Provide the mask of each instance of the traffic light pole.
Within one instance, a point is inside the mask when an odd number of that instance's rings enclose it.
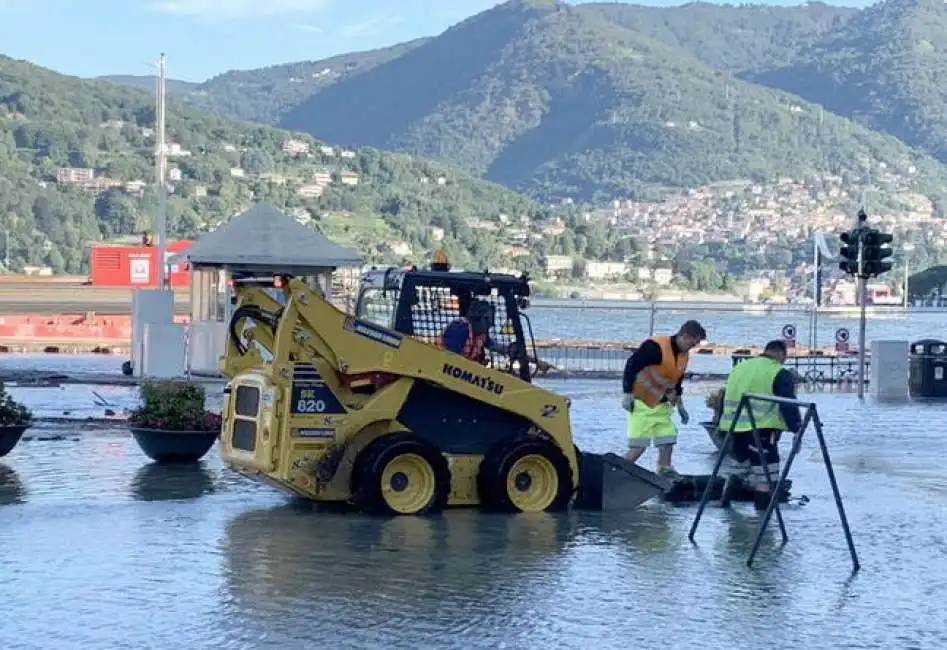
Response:
[[[865,263],[865,240],[864,236],[860,236],[858,240],[858,288],[860,308],[859,339],[859,357],[858,380],[858,390],[857,394],[859,399],[864,399],[865,371],[866,316],[867,290],[867,282],[864,271]]]

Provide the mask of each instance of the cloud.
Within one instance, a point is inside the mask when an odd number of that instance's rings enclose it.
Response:
[[[297,24],[294,28],[305,33],[316,34],[320,34],[325,33],[323,29],[317,25],[311,24]]]
[[[149,8],[157,12],[208,18],[230,19],[291,14],[316,13],[326,7],[328,0],[154,0],[149,3]]]
[[[344,26],[340,32],[342,36],[349,37],[356,37],[374,35],[388,28],[404,22],[404,17],[396,14],[374,14],[364,20]]]

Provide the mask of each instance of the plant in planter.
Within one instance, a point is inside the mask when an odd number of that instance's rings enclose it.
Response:
[[[221,415],[205,410],[205,390],[201,385],[193,382],[174,380],[146,380],[140,387],[141,405],[129,414],[129,427],[143,452],[157,462],[196,462],[207,453],[219,435],[221,424]]]
[[[32,425],[33,415],[31,411],[23,405],[14,400],[12,396],[7,393],[4,384],[0,381],[0,458],[11,452],[21,438],[24,432]]]

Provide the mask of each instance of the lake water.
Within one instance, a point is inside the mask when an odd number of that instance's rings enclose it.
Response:
[[[790,543],[780,551],[775,525],[752,571],[744,565],[759,520],[749,504],[726,511],[708,505],[693,547],[686,536],[696,508],[651,503],[633,513],[587,513],[506,517],[455,510],[433,520],[377,518],[306,511],[271,489],[238,478],[223,469],[214,448],[199,468],[173,469],[152,465],[124,430],[79,430],[76,426],[44,425],[37,432],[66,434],[61,442],[25,441],[0,462],[1,643],[4,650],[68,648],[190,649],[381,648],[600,648],[657,647],[768,650],[775,648],[947,648],[947,625],[941,611],[947,583],[947,436],[947,407],[935,404],[880,404],[844,393],[812,394],[820,410],[863,568],[854,578],[814,437],[808,440],[793,469],[794,493],[807,495],[811,502],[784,508]],[[621,451],[625,427],[616,382],[568,380],[543,384],[572,398],[577,443],[588,451]],[[91,389],[120,404],[134,404],[132,390],[72,386],[61,389],[10,389],[42,415],[97,415]],[[707,472],[713,466],[713,447],[697,423],[707,415],[703,397],[712,385],[692,386],[685,399],[694,421],[683,429],[675,463],[682,472]],[[1,362],[105,370],[116,358],[3,358]],[[653,450],[642,462],[653,466]]]
[[[637,342],[649,337],[651,315],[648,303],[589,302],[583,306],[561,307],[563,301],[536,301],[528,312],[537,339],[569,338],[596,341],[622,341]],[[740,305],[717,305],[702,303],[675,305],[665,303],[655,312],[655,333],[672,333],[687,319],[697,319],[704,325],[710,342],[737,345],[763,345],[768,339],[781,338],[784,325],[794,325],[799,345],[808,345],[811,336],[810,313],[804,310],[766,314],[743,312]],[[867,323],[867,340],[882,339],[917,340],[924,338],[947,338],[947,312],[913,312],[871,316]],[[853,346],[857,343],[859,322],[857,312],[846,316],[819,314],[816,343],[821,346],[834,346],[836,330],[847,329]]]

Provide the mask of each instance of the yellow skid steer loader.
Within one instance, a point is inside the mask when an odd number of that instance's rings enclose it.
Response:
[[[235,305],[221,370],[229,379],[225,394],[220,450],[226,466],[310,501],[348,503],[371,513],[428,515],[449,506],[477,506],[492,510],[528,512],[560,510],[569,507],[596,509],[632,508],[674,487],[670,482],[617,456],[582,453],[574,444],[570,421],[570,400],[531,383],[537,361],[531,325],[522,310],[528,307],[529,279],[510,275],[451,271],[444,262],[435,269],[375,269],[363,275],[354,316],[333,307],[318,287],[289,276],[234,277]],[[449,324],[463,318],[477,300],[492,305],[491,345],[475,360],[445,350],[439,339]]]

